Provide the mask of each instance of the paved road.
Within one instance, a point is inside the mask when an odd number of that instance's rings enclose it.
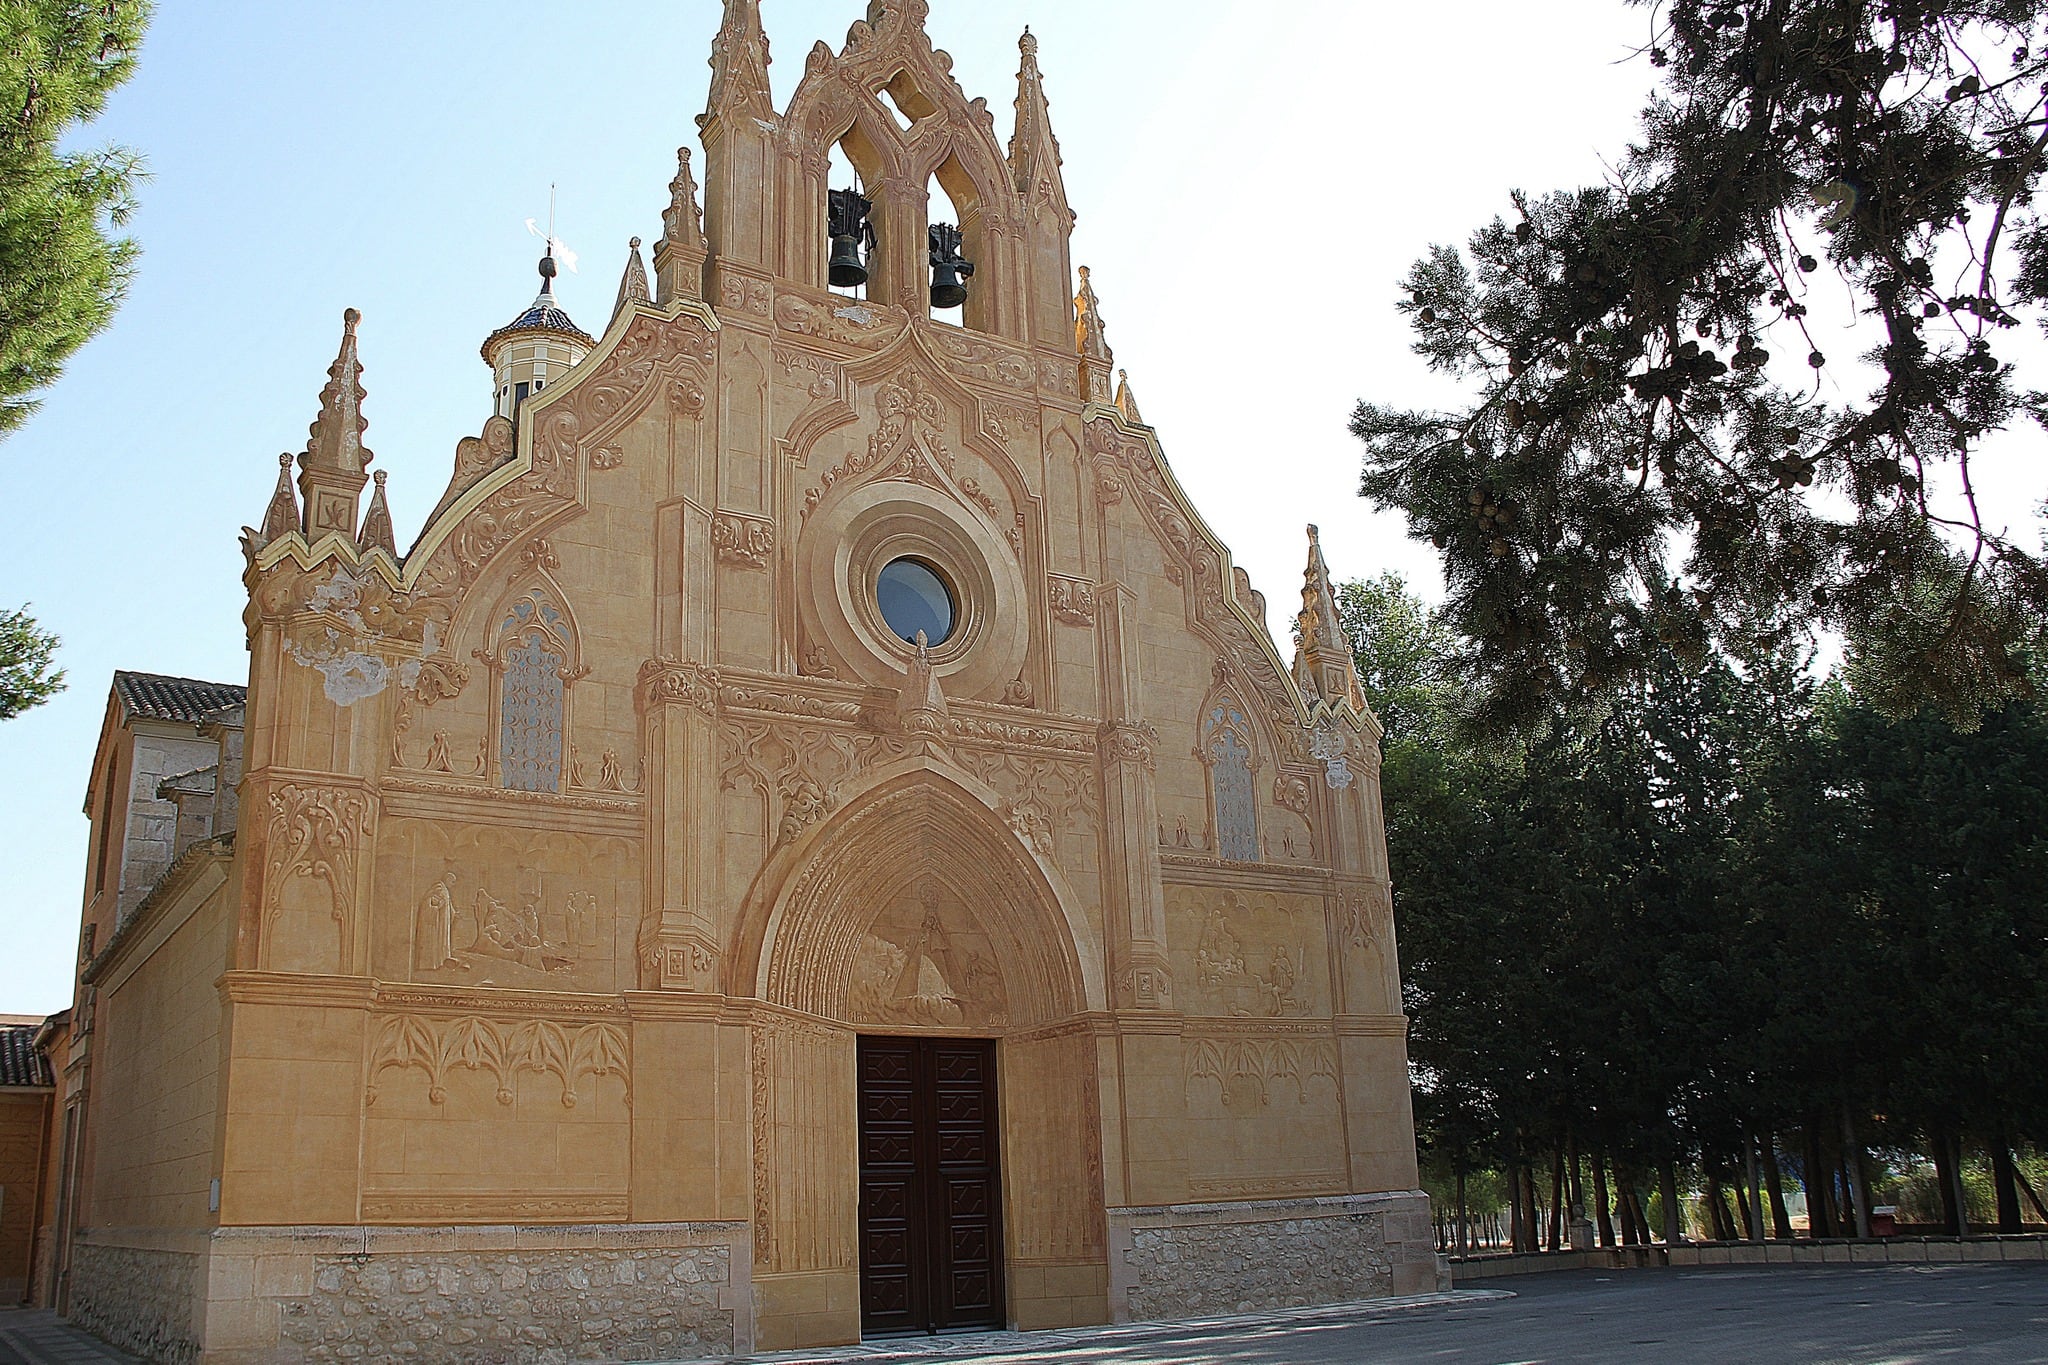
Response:
[[[755,1357],[779,1365],[833,1362],[1008,1365],[1524,1365],[1616,1365],[1735,1362],[1739,1365],[2018,1365],[2048,1363],[2048,1263],[1984,1265],[1730,1268],[1555,1273],[1501,1281],[1513,1294],[1462,1294],[1396,1306],[1372,1305],[1217,1321],[1186,1327],[1143,1326],[871,1344],[840,1350]],[[41,1313],[0,1312],[0,1365],[105,1365],[132,1360]]]
[[[1740,1365],[2037,1365],[2048,1360],[2048,1264],[1719,1268],[1555,1273],[1473,1283],[1512,1289],[1512,1297],[1451,1300],[1390,1311],[1353,1311],[1221,1324],[1169,1335],[1060,1333],[1058,1343],[1013,1336],[994,1350],[918,1351],[918,1365],[970,1360],[990,1365],[1472,1365],[1635,1365],[1639,1362],[1736,1362]],[[857,1351],[779,1355],[778,1364],[877,1359],[872,1345]]]

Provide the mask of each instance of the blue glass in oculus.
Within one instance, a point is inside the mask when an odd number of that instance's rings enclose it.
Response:
[[[955,603],[944,580],[927,564],[914,558],[899,558],[886,565],[879,573],[875,598],[886,625],[903,640],[914,643],[920,630],[929,645],[936,646],[948,639],[955,625]]]

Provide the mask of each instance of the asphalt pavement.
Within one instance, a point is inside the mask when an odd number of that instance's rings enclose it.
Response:
[[[759,1365],[809,1365],[976,1362],[988,1365],[1549,1365],[1726,1362],[1749,1365],[2035,1365],[2048,1362],[2048,1262],[1920,1265],[1717,1267],[1606,1272],[1579,1270],[1525,1276],[1444,1295],[1175,1324],[1135,1324],[1044,1333],[998,1333],[866,1343],[862,1346],[749,1357]],[[133,1360],[44,1313],[0,1312],[0,1365],[125,1365]]]

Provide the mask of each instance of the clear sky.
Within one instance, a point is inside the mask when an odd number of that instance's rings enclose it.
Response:
[[[581,258],[558,295],[587,331],[606,324],[630,235],[656,240],[677,145],[694,142],[718,0],[545,4],[516,0],[364,0],[341,6],[170,0],[160,6],[136,74],[85,138],[137,147],[152,170],[131,228],[144,248],[137,283],[111,330],[78,355],[25,430],[0,445],[13,531],[0,541],[0,603],[27,603],[62,639],[70,690],[0,729],[0,848],[10,883],[0,904],[0,1012],[46,1012],[68,1005],[84,865],[84,787],[114,668],[245,682],[238,528],[261,519],[282,451],[302,449],[347,306],[360,307],[368,432],[404,547],[446,483],[456,442],[488,416],[490,381],[476,348],[535,292],[538,243],[524,228],[558,185],[557,233]],[[1398,279],[1432,241],[1455,241],[1507,205],[1507,192],[1591,183],[1626,140],[1652,73],[1629,55],[1649,17],[1614,0],[1444,0],[1423,6],[1347,0],[933,0],[929,29],[969,95],[986,96],[1007,141],[1021,27],[1035,31],[1078,224],[1074,260],[1092,267],[1113,348],[1189,494],[1271,602],[1276,627],[1290,619],[1311,519],[1340,578],[1397,568],[1435,594],[1435,558],[1355,498],[1357,450],[1344,425],[1357,398],[1425,400],[1434,390],[1393,307]],[[777,104],[787,100],[815,39],[839,45],[865,0],[765,0]]]

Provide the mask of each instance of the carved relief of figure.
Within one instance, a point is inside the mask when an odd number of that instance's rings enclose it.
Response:
[[[1197,951],[1198,978],[1203,985],[1214,987],[1242,978],[1245,973],[1245,962],[1240,941],[1230,928],[1222,906],[1210,906]]]
[[[1276,945],[1273,950],[1271,963],[1266,974],[1261,980],[1268,1014],[1277,1015],[1297,1009],[1299,1003],[1294,994],[1294,987],[1299,975],[1299,967],[1289,956],[1284,946]]]
[[[445,968],[460,968],[464,965],[454,956],[454,932],[456,909],[454,890],[455,872],[452,866],[441,873],[420,903],[416,914],[414,964],[419,970],[435,970]]]

